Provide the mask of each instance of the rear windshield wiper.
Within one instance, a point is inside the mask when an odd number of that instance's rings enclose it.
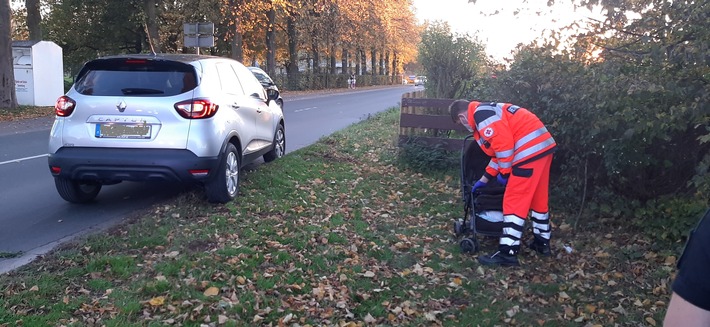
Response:
[[[123,88],[121,90],[124,95],[129,95],[150,94],[162,94],[165,92],[162,90],[143,88]]]

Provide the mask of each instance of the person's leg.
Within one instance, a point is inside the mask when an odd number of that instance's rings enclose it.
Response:
[[[531,204],[531,215],[534,237],[534,241],[529,244],[530,248],[545,256],[551,255],[550,245],[551,231],[549,216],[549,208],[548,204],[549,190],[549,174],[552,158],[552,154],[537,161],[539,164],[539,169],[541,173],[540,180],[534,193]]]
[[[537,166],[536,161],[519,167],[514,167],[506,187],[503,200],[503,207],[504,221],[502,233],[500,238],[498,251],[489,256],[480,256],[478,261],[485,265],[518,265],[517,255],[519,251],[526,218],[528,214],[534,194],[541,177],[540,170]]]

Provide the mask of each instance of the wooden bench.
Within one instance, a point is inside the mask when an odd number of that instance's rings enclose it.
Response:
[[[400,118],[399,146],[414,142],[429,147],[439,147],[446,150],[453,151],[461,151],[463,144],[463,138],[470,133],[465,127],[452,121],[448,109],[449,106],[455,99],[449,99],[423,98],[423,91],[404,94],[401,101]]]

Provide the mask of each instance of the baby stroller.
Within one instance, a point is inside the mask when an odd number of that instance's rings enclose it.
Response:
[[[462,237],[458,243],[463,253],[474,253],[479,250],[480,244],[476,236],[500,237],[503,226],[502,204],[505,187],[497,183],[495,179],[489,182],[487,186],[479,188],[475,192],[471,192],[472,187],[483,174],[490,159],[479,147],[473,139],[473,136],[469,136],[464,139],[461,155],[461,183],[462,199],[464,203],[464,218],[458,218],[454,223],[454,232],[457,238]]]

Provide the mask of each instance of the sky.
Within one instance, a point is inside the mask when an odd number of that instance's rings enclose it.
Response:
[[[599,13],[592,13],[585,9],[579,9],[575,11],[570,1],[558,0],[554,7],[548,8],[545,0],[477,0],[475,4],[464,0],[413,0],[417,18],[421,24],[426,20],[433,21],[439,20],[448,22],[454,32],[475,35],[485,44],[487,53],[495,59],[500,61],[504,58],[512,58],[511,52],[519,42],[526,44],[539,37],[545,29],[558,29],[575,21],[583,21],[590,17],[599,17]],[[517,9],[521,9],[518,15],[513,14]],[[485,15],[495,13],[499,13],[495,15]]]

